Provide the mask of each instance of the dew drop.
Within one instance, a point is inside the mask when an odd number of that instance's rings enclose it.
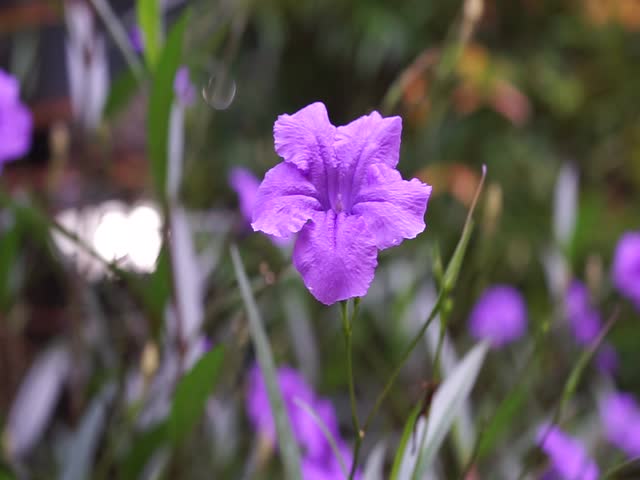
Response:
[[[210,76],[206,84],[202,89],[202,95],[205,102],[215,109],[218,110],[224,110],[228,108],[234,100],[236,92],[236,84],[232,77],[225,71],[219,71]]]

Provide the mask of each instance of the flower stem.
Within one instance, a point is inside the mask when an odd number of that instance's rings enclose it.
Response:
[[[358,314],[360,299],[356,297],[350,319],[348,313],[348,301],[342,301],[340,306],[341,310],[341,315],[345,340],[347,363],[347,371],[349,387],[349,392],[353,427],[356,433],[356,437],[354,449],[354,454],[349,475],[349,480],[353,479],[357,465],[357,458],[364,434],[360,427],[357,412],[357,406],[355,394],[355,390],[353,372],[352,349],[352,326],[354,321]]]
[[[349,480],[352,480],[358,463],[358,457],[362,441],[371,422],[382,405],[383,402],[389,393],[398,375],[414,349],[420,341],[429,326],[441,309],[445,295],[445,291],[441,290],[435,303],[428,317],[403,353],[400,360],[387,381],[382,391],[378,396],[372,409],[366,418],[364,423],[360,429],[354,425],[358,434],[355,441],[353,461]]]

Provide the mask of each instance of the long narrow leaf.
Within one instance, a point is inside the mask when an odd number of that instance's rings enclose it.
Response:
[[[181,63],[183,40],[189,14],[187,10],[176,23],[170,32],[165,46],[159,59],[153,77],[148,114],[148,147],[153,177],[158,194],[163,196],[166,190],[167,180],[168,150],[169,127],[171,107],[174,99],[173,85],[176,72]]]
[[[162,14],[159,0],[137,0],[136,5],[137,20],[142,33],[144,54],[149,68],[153,69],[156,64],[162,48]]]
[[[416,467],[414,478],[423,478],[424,472],[431,464],[465,401],[470,394],[479,373],[489,346],[485,343],[480,343],[469,352],[451,374],[443,383],[434,395],[429,417],[425,439],[420,448],[419,458]]]
[[[214,390],[221,371],[224,352],[223,347],[219,346],[202,356],[189,372],[183,376],[176,388],[168,425],[169,436],[174,443],[179,443],[189,434],[201,417],[205,409],[207,399]]]
[[[278,385],[272,352],[263,325],[242,261],[236,246],[231,245],[231,254],[233,265],[249,320],[249,328],[259,364],[266,383],[271,410],[274,415],[279,444],[279,450],[285,470],[285,477],[292,480],[301,478],[300,461],[298,447],[294,439],[288,416],[285,409],[283,398]]]
[[[407,454],[408,443],[411,436],[414,432],[417,418],[420,412],[420,405],[417,405],[411,413],[405,425],[398,449],[397,449],[392,468],[390,479],[393,480],[400,480],[399,474],[403,460]]]

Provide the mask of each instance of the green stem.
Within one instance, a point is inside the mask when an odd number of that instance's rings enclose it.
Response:
[[[435,354],[434,359],[433,373],[434,381],[439,382],[442,376],[440,372],[441,368],[440,366],[442,350],[446,331],[447,323],[447,319],[445,314],[441,312],[440,319],[440,328],[437,346]]]
[[[603,474],[602,480],[614,479],[625,470],[629,467],[634,466],[640,466],[640,457],[635,457],[611,468]]]
[[[363,434],[366,432],[371,422],[375,416],[392,387],[402,368],[408,359],[410,355],[422,338],[426,330],[440,310],[444,299],[444,291],[441,290],[435,303],[428,317],[403,353],[399,361],[381,392],[378,396],[371,411],[364,422],[362,429]]]
[[[360,426],[357,411],[357,406],[353,373],[352,348],[352,329],[353,323],[357,315],[359,308],[359,299],[356,299],[352,313],[351,318],[349,318],[348,311],[348,301],[342,301],[340,306],[343,329],[345,340],[348,380],[351,411],[353,428],[356,434],[353,459],[350,470],[349,476],[349,480],[353,480],[357,466],[357,460],[363,436],[364,436]]]
[[[566,407],[576,390],[582,377],[583,372],[591,360],[613,326],[618,319],[620,308],[616,307],[605,325],[600,332],[598,336],[592,343],[581,355],[571,371],[564,385],[562,393],[553,416],[539,442],[540,444],[544,444],[553,426],[561,424],[563,414]],[[517,479],[523,479],[528,472],[529,466],[525,465]]]

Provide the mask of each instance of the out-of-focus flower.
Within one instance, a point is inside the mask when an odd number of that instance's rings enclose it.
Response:
[[[76,118],[84,127],[92,129],[98,127],[108,92],[109,78],[108,64],[104,37],[94,30],[93,18],[90,10],[83,2],[65,2],[65,17],[67,25],[66,54],[68,78],[73,111]]]
[[[597,465],[588,455],[585,448],[582,443],[568,435],[556,427],[543,426],[539,431],[537,441],[542,451],[544,451],[550,460],[550,470],[544,479],[571,480],[596,480],[599,475],[599,469]]]
[[[179,102],[185,107],[192,105],[195,101],[196,95],[196,91],[194,86],[190,79],[189,71],[186,66],[181,66],[176,73],[174,83],[174,91]]]
[[[304,458],[302,462],[302,476],[304,480],[344,480],[347,476],[344,471],[349,472],[353,457],[351,450],[347,445],[342,444],[337,446],[340,451],[341,459],[338,459],[333,451],[328,452],[328,455],[323,458],[316,459],[309,457]],[[360,471],[356,471],[355,479],[361,479],[362,475]],[[343,463],[341,466],[341,460]]]
[[[622,393],[611,393],[604,398],[600,403],[600,415],[607,439],[614,445],[626,453],[631,459],[640,456],[640,408],[635,400],[631,395]]]
[[[613,282],[620,293],[629,299],[640,309],[640,232],[626,232],[619,240],[615,250],[612,269]]]
[[[607,375],[614,375],[618,369],[619,363],[618,355],[613,346],[607,343],[603,343],[599,349],[596,355],[595,361],[596,367],[600,372]]]
[[[351,450],[341,438],[336,415],[332,403],[327,399],[317,396],[311,387],[297,371],[289,367],[280,367],[277,373],[278,382],[284,400],[285,406],[296,440],[302,448],[302,471],[304,480],[341,480],[345,478],[345,470],[349,470],[353,459]],[[276,444],[276,431],[265,382],[259,367],[255,365],[249,372],[249,381],[246,402],[247,413],[255,429],[271,446]],[[341,459],[337,457],[321,428],[311,414],[302,407],[300,402],[309,406],[329,431],[340,451]],[[355,478],[361,478],[359,470]]]
[[[229,183],[238,196],[240,212],[246,221],[248,226],[250,225],[254,208],[257,200],[257,194],[260,183],[257,177],[246,168],[236,167],[231,170],[229,177]],[[290,240],[271,235],[267,235],[274,244],[281,247],[289,244]]]
[[[293,254],[293,262],[311,293],[324,304],[332,304],[338,301],[365,295],[374,277],[378,251],[400,244],[406,238],[414,238],[425,229],[424,217],[431,187],[416,179],[406,182],[395,168],[399,160],[402,123],[400,117],[383,118],[377,111],[362,117],[345,126],[336,127],[331,124],[324,104],[316,102],[291,115],[280,115],[274,126],[275,150],[285,161],[268,171],[259,189],[252,224],[254,229],[286,239],[299,232]]]
[[[277,373],[278,382],[295,437],[304,450],[305,455],[314,458],[322,458],[329,445],[321,429],[310,415],[294,401],[297,398],[313,408],[333,434],[337,434],[338,428],[337,421],[332,405],[321,399],[317,399],[312,388],[297,371],[289,367],[280,367]],[[276,432],[275,421],[271,411],[266,385],[260,369],[256,364],[249,373],[249,381],[246,402],[247,413],[255,429],[272,444],[276,444]]]
[[[525,301],[519,291],[512,287],[505,285],[497,285],[486,290],[477,302],[472,311],[469,320],[469,329],[474,338],[488,340],[495,349],[518,339],[526,332],[527,324],[527,314]]]
[[[251,173],[247,168],[236,167],[231,170],[229,177],[229,184],[235,191],[238,196],[240,212],[249,224],[252,220],[253,210],[256,203],[258,190],[260,182],[256,176]]]
[[[0,68],[0,172],[4,163],[15,159],[27,153],[31,145],[32,123],[32,119],[30,111],[21,103],[19,95],[19,84],[17,79],[4,71]]]
[[[144,42],[142,32],[138,25],[134,25],[129,31],[129,39],[131,46],[136,53],[142,53],[144,46]]]
[[[579,344],[586,345],[592,342],[598,335],[602,327],[600,315],[598,311],[592,307],[590,300],[589,292],[585,284],[575,279],[567,290],[565,298],[565,313],[575,338]]]

